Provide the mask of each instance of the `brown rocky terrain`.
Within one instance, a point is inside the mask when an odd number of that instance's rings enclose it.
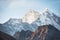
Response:
[[[55,28],[54,26],[48,25],[43,25],[45,26],[41,26],[34,32],[32,32],[28,30],[26,31],[22,30],[21,32],[15,32],[17,33],[13,36],[18,40],[60,40],[60,31]]]

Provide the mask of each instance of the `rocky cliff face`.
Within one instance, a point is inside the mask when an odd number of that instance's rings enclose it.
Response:
[[[19,40],[60,40],[60,36],[59,35],[60,35],[60,31],[56,29],[54,26],[51,26],[51,25],[44,25],[44,26],[40,26],[35,32],[32,32],[28,30],[26,31],[23,30],[21,32],[17,32],[14,36],[17,40],[19,39]],[[16,35],[19,35],[19,36],[16,36]],[[17,39],[17,38],[19,38]]]

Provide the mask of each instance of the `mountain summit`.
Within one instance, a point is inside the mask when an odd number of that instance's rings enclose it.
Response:
[[[44,11],[45,12],[47,13],[49,11],[48,8],[45,8]]]
[[[39,12],[38,12],[34,10],[29,10],[31,11],[27,12],[27,14],[22,18],[23,22],[26,22],[30,24],[36,20],[40,15]]]

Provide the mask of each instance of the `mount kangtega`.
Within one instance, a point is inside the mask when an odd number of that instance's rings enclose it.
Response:
[[[24,16],[25,17],[20,18],[22,19],[11,18],[6,22],[2,24],[0,24],[0,31],[1,31],[7,34],[12,36],[13,37],[17,40],[60,40],[60,17],[59,17],[54,13],[50,11],[50,10],[46,8],[47,9],[45,9],[41,12],[40,13],[34,10],[31,10],[27,12]]]

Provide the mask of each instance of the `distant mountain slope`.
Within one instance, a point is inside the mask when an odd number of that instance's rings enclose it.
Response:
[[[7,27],[2,24],[0,24],[0,31],[1,31],[8,34],[12,36],[15,32],[15,29],[13,28],[11,28],[7,26]]]
[[[43,26],[39,26],[39,28],[34,32],[32,32],[28,30],[26,31],[22,30],[21,32],[17,32],[14,36],[17,40],[17,38],[20,40],[60,40],[60,31],[55,28],[54,26],[49,25],[45,25]],[[18,35],[20,36],[17,36]]]
[[[0,40],[16,40],[16,39],[9,35],[5,33],[0,31]]]

